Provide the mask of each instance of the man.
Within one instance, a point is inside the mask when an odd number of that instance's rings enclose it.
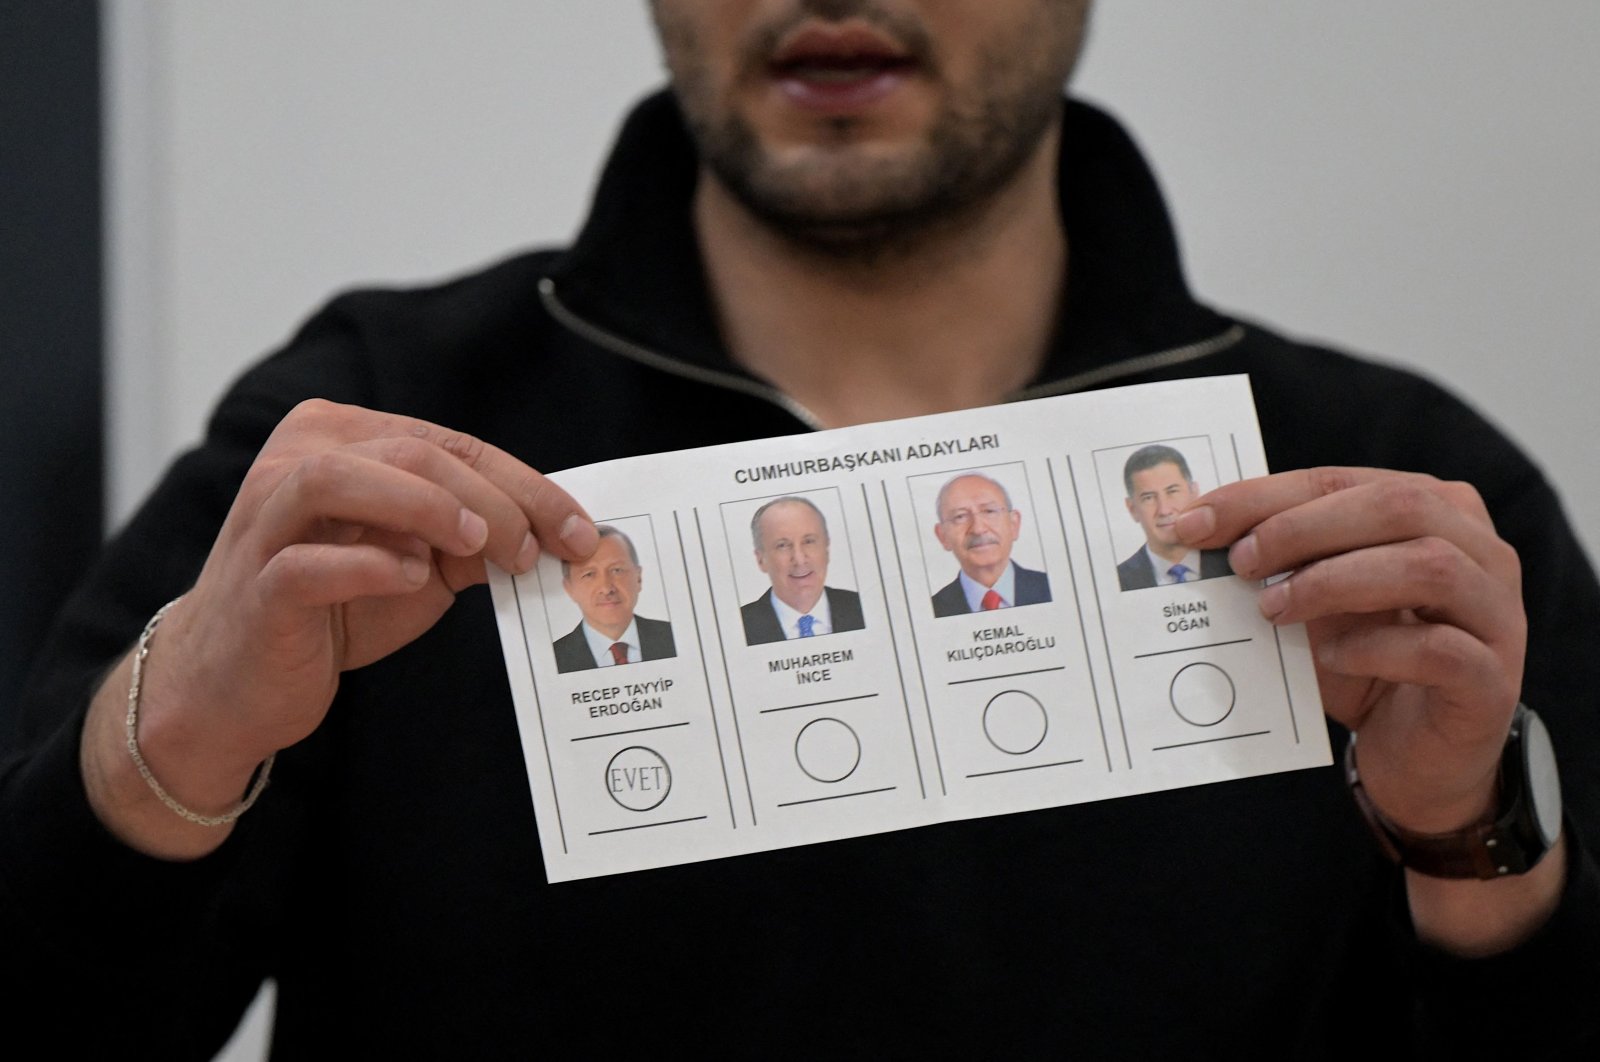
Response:
[[[752,516],[751,531],[757,565],[770,579],[772,586],[755,601],[741,606],[741,617],[748,646],[861,629],[865,626],[858,593],[826,586],[830,539],[823,513],[807,498],[787,495],[761,505]]]
[[[364,292],[340,298],[223,400],[203,448],[179,462],[66,609],[20,709],[19,741],[0,761],[0,935],[8,944],[6,1001],[70,1055],[95,1050],[206,1058],[264,975],[278,983],[275,1053],[460,1057],[648,1049],[685,1014],[716,1013],[695,1032],[705,1053],[908,1054],[1188,1057],[1222,1043],[1230,1055],[1357,1058],[1381,1041],[1421,1055],[1551,1057],[1590,1036],[1600,977],[1599,763],[1600,591],[1538,470],[1478,417],[1428,383],[1222,317],[1188,294],[1155,181],[1123,131],[1100,111],[1059,98],[1082,37],[1086,4],[1055,0],[771,0],[761,3],[655,2],[674,93],[646,101],[628,121],[576,242],[425,292]],[[1391,848],[1468,847],[1526,794],[1502,765],[1519,696],[1545,716],[1565,767],[1566,828],[1492,881],[1457,878],[1388,863],[1341,771],[1300,771],[545,887],[483,564],[527,572],[542,550],[582,561],[599,541],[580,504],[533,469],[977,405],[1101,383],[1248,371],[1269,453],[1285,472],[1212,490],[1179,517],[1178,535],[1196,549],[1225,548],[1242,578],[1293,572],[1259,594],[1272,623],[1306,623],[1332,735],[1359,734],[1361,795]],[[741,728],[689,727],[680,736],[739,754]],[[272,786],[241,816],[237,802],[272,755]],[[761,829],[827,809],[760,806]],[[148,618],[181,594],[136,655]],[[1178,753],[1132,751],[1153,766]]]
[[[579,625],[553,643],[558,671],[564,673],[673,657],[676,653],[669,622],[636,616],[635,609],[642,584],[642,569],[634,543],[625,533],[608,525],[595,525],[599,543],[590,558],[578,562],[562,561],[563,589],[583,615]]]
[[[1125,503],[1131,518],[1142,526],[1147,544],[1118,565],[1118,579],[1123,591],[1202,580],[1232,574],[1225,549],[1195,550],[1179,538],[1176,528],[1177,517],[1201,494],[1182,453],[1174,448],[1158,444],[1137,449],[1125,462],[1123,479],[1127,493]]]
[[[938,519],[933,532],[943,548],[955,555],[960,568],[956,577],[931,597],[936,618],[1046,602],[1051,600],[1047,574],[1019,566],[1011,560],[1011,548],[1021,532],[1021,513],[1013,508],[1004,486],[987,476],[967,474],[950,479],[941,489],[935,502]]]

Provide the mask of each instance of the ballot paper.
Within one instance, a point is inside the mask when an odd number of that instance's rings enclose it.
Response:
[[[521,577],[493,571],[491,583],[548,880],[558,882],[1330,764],[1331,758],[1304,628],[1269,624],[1255,606],[1261,585],[1230,574],[1221,551],[1196,554],[1172,574],[1171,515],[1200,491],[1268,472],[1246,376],[1138,385],[856,427],[604,462],[552,475],[608,530],[596,559],[567,568],[549,554]]]

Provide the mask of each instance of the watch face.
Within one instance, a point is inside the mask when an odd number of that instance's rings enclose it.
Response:
[[[1535,821],[1546,845],[1553,845],[1561,829],[1561,801],[1557,769],[1552,744],[1545,726],[1536,714],[1528,710],[1524,716],[1523,748],[1528,792],[1532,800]]]

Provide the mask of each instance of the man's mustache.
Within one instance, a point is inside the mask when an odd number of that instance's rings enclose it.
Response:
[[[998,535],[992,532],[979,532],[968,535],[965,540],[965,548],[970,549],[986,545],[998,545],[1000,541]]]

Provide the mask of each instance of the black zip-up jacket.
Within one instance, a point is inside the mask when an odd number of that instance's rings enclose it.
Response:
[[[1274,468],[1365,463],[1473,481],[1523,560],[1530,626],[1525,700],[1545,715],[1563,765],[1573,853],[1567,891],[1551,924],[1515,953],[1469,963],[1417,946],[1406,921],[1399,873],[1381,858],[1334,767],[943,825],[553,886],[545,884],[528,787],[487,591],[475,588],[415,644],[346,677],[326,723],[280,758],[270,789],[217,853],[191,864],[166,864],[125,851],[98,826],[84,799],[75,751],[90,692],[152,612],[194,580],[243,474],[273,425],[309,395],[401,412],[476,433],[541,469],[806,430],[803,411],[731,362],[715,331],[688,210],[696,162],[671,99],[653,97],[629,119],[574,247],[520,256],[476,275],[427,290],[358,292],[337,299],[230,391],[201,446],[180,459],[71,600],[36,666],[0,768],[0,918],[7,1031],[42,1030],[65,1058],[99,1048],[137,1057],[207,1057],[266,975],[280,986],[274,1052],[281,1057],[492,1057],[678,1050],[720,1056],[1070,1055],[1089,1058],[1354,1057],[1381,1043],[1408,1053],[1556,1057],[1595,1029],[1600,1000],[1600,878],[1588,853],[1600,846],[1600,591],[1544,480],[1523,456],[1465,406],[1418,377],[1284,339],[1201,306],[1186,291],[1170,226],[1150,172],[1114,122],[1080,103],[1066,109],[1061,194],[1073,261],[1051,356],[1023,397],[1190,375],[1249,373]]]

